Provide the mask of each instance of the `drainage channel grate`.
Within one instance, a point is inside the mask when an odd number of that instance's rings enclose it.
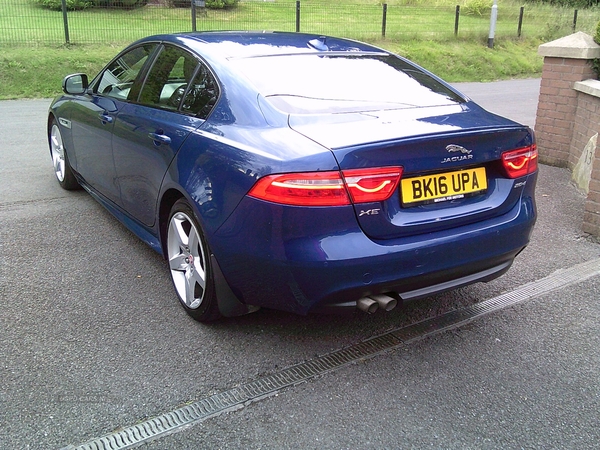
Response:
[[[310,379],[354,362],[372,357],[406,343],[461,326],[480,317],[526,300],[530,299],[587,279],[600,274],[600,258],[555,273],[543,279],[524,285],[513,291],[474,305],[392,331],[349,347],[288,368],[277,373],[211,396],[108,435],[94,439],[78,446],[67,445],[63,450],[118,450],[132,448],[146,442],[177,431],[189,425],[224,413],[242,408],[247,405],[273,395],[282,389],[305,382]]]

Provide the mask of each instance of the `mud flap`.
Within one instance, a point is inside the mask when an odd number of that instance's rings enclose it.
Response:
[[[216,259],[211,253],[211,263],[214,275],[215,288],[216,292],[218,307],[221,314],[226,317],[233,317],[248,314],[256,311],[260,309],[259,307],[250,305],[243,304],[232,291],[224,277],[224,276]]]

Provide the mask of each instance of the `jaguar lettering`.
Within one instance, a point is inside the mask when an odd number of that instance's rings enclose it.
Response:
[[[462,161],[469,160],[473,159],[473,155],[469,154],[468,155],[464,155],[448,157],[443,158],[441,162],[443,164],[451,162],[457,162]]]

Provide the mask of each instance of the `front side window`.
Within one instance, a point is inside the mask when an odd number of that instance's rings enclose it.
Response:
[[[161,51],[149,72],[140,94],[139,103],[148,106],[157,107],[174,110],[178,110],[189,83],[192,79],[196,70],[198,63],[197,59],[187,52],[179,48],[173,46],[167,45]]]
[[[141,70],[149,57],[155,49],[157,44],[146,44],[135,48],[120,56],[108,66],[101,75],[95,90],[95,92],[111,97],[122,99],[131,99],[132,95],[132,87]]]
[[[216,81],[207,67],[191,54],[177,47],[167,45],[161,51],[151,69],[142,88],[139,99],[139,103],[149,106],[172,110],[179,110],[202,118],[206,117],[214,105],[218,96],[218,89]]]

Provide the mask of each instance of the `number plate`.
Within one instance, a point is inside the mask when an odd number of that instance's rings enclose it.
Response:
[[[401,184],[402,204],[411,206],[422,203],[428,203],[448,201],[463,198],[467,195],[484,191],[487,189],[487,180],[485,167],[471,169],[411,178],[401,179]]]

